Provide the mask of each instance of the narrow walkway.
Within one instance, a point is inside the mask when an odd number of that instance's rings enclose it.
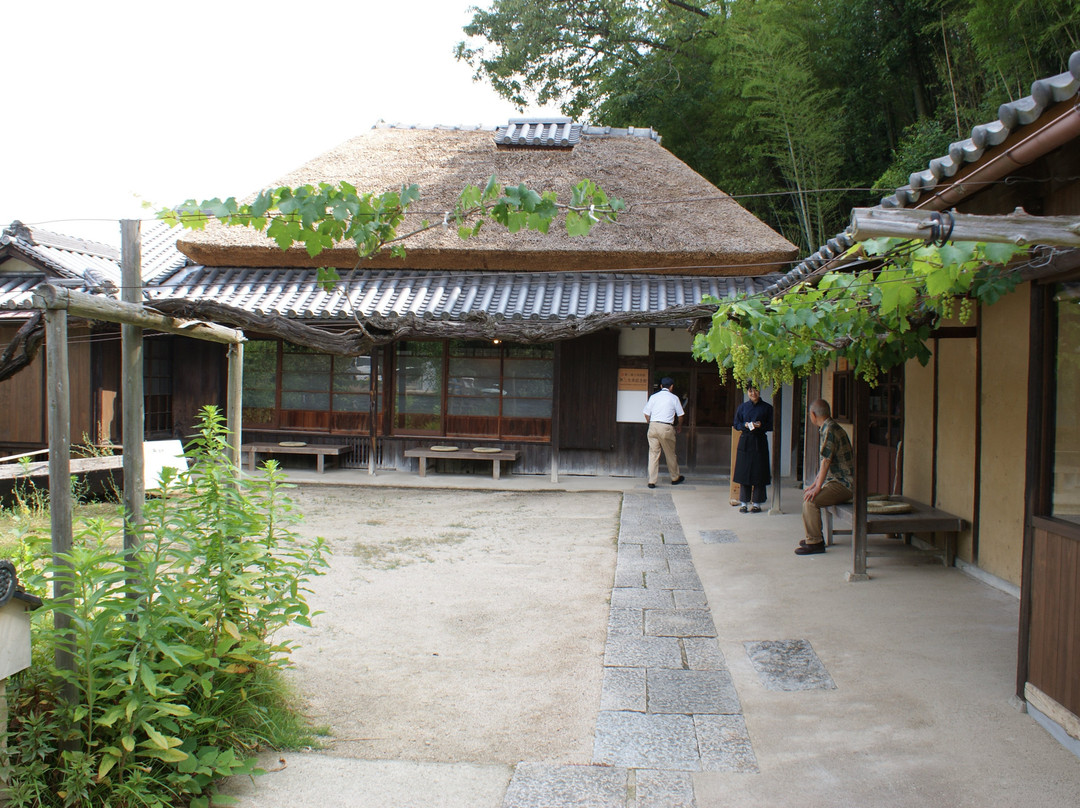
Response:
[[[741,705],[717,642],[715,625],[670,494],[628,492],[623,499],[618,546],[618,555],[605,651],[603,688],[594,741],[593,766],[566,766],[518,763],[503,804],[504,808],[561,808],[565,806],[588,806],[598,808],[681,808],[695,805],[692,771],[757,772],[757,764],[742,713]]]

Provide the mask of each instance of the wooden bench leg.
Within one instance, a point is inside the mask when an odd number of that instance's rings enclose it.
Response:
[[[324,455],[320,454],[316,454],[316,467],[317,473],[321,474],[324,473]]]
[[[426,458],[422,456],[418,458],[418,472],[420,477],[426,477]]]
[[[500,459],[493,459],[493,479],[497,480],[500,479],[501,470],[500,469]]]
[[[823,523],[823,530],[826,547],[833,545],[833,513],[831,507],[821,508],[821,512]]]

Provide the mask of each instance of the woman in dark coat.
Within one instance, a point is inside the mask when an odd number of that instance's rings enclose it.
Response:
[[[758,389],[752,386],[747,388],[748,401],[744,401],[736,411],[733,427],[741,432],[737,452],[733,481],[740,485],[741,513],[751,512],[756,513],[761,511],[760,503],[767,501],[766,487],[771,484],[771,466],[767,433],[773,430],[773,407],[761,399]]]

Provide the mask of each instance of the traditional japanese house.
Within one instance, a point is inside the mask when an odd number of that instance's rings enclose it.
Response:
[[[255,317],[284,317],[334,331],[359,327],[390,332],[407,326],[409,335],[361,356],[330,355],[259,334],[258,321],[245,320],[244,440],[351,441],[353,465],[407,469],[416,465],[403,452],[436,443],[469,447],[498,446],[520,450],[513,473],[635,474],[643,471],[647,453],[641,408],[661,377],[672,376],[690,414],[680,450],[692,470],[727,471],[731,418],[741,398],[732,385],[719,384],[716,366],[697,363],[691,357],[687,314],[707,293],[720,297],[761,290],[795,255],[795,247],[661,147],[659,135],[649,129],[596,129],[563,120],[519,121],[494,129],[376,127],[272,183],[292,186],[343,181],[377,192],[417,183],[423,196],[402,232],[451,210],[464,187],[497,176],[499,183],[567,194],[574,183],[587,177],[630,206],[617,223],[597,226],[587,237],[507,231],[492,225],[464,241],[453,227],[431,229],[407,240],[405,259],[382,253],[359,263],[351,244],[311,257],[302,248],[285,251],[253,230],[216,225],[181,236],[177,246],[193,263],[155,279],[146,291],[156,304],[213,302]],[[330,292],[319,286],[316,269],[337,267],[342,281]],[[460,337],[464,324],[483,323],[481,336]]]

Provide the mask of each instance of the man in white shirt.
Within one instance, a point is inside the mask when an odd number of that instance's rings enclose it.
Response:
[[[665,376],[661,381],[661,389],[649,398],[643,412],[648,428],[649,453],[648,488],[655,488],[658,477],[660,454],[663,450],[672,485],[679,485],[684,479],[680,472],[676,455],[676,434],[681,431],[681,423],[684,413],[680,400],[672,391],[674,380]]]

